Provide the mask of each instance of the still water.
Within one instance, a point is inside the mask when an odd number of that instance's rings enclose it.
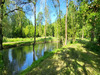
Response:
[[[48,43],[44,44],[36,44],[35,47],[35,60],[34,60],[33,50],[33,46],[32,45],[26,46],[22,46],[14,48],[10,48],[10,49],[3,50],[3,60],[5,68],[4,66],[4,68],[7,72],[8,75],[16,75],[23,70],[30,66],[36,59],[37,60],[42,56],[43,56],[46,51],[51,51],[58,48],[58,47],[62,47],[61,46],[59,43],[57,46],[57,43]]]

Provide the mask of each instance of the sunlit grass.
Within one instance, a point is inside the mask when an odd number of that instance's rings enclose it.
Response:
[[[36,74],[41,75],[47,74],[48,75],[60,75],[58,74],[63,75],[100,75],[100,49],[99,51],[100,47],[100,46],[98,46],[92,42],[90,42],[87,40],[77,40],[77,43],[72,44],[68,44],[68,45],[63,47],[60,49],[58,49],[49,53],[48,53],[40,59],[37,61],[35,62],[38,62],[34,64],[34,62],[31,66],[21,73],[21,74],[26,75],[24,74],[30,75],[32,75]]]
[[[6,42],[16,42],[29,41],[34,41],[34,38],[8,38],[4,37],[3,40],[4,44]],[[40,40],[46,38],[44,37],[38,37],[35,39]],[[51,39],[49,38],[54,39],[55,39],[55,37],[45,37]]]
[[[4,38],[4,40],[3,44],[4,48],[13,47],[14,46],[18,46],[26,44],[32,44],[34,42],[34,38]],[[45,41],[45,37],[40,37],[36,38],[36,43],[43,43]],[[46,37],[46,42],[53,42],[58,40],[54,37]]]

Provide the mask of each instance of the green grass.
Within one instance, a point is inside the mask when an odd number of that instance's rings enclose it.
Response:
[[[62,49],[57,49],[54,51],[47,53],[42,57],[38,60],[34,62],[33,63],[32,65],[22,72],[21,71],[21,75],[36,75],[34,74],[41,75],[46,75],[44,74],[51,75],[60,75],[58,74],[63,75],[100,75],[100,46],[97,45],[97,43],[90,42],[87,40],[80,40],[78,39],[76,43],[72,44],[70,44],[61,48]]]
[[[4,44],[6,42],[17,42],[20,41],[18,42],[23,41],[34,41],[34,38],[8,38],[4,37],[3,40]],[[43,40],[45,37],[38,37],[35,39],[39,40]],[[48,39],[46,40],[51,39],[55,39],[55,37],[46,37]]]
[[[32,44],[34,40],[34,38],[4,38],[3,47],[5,48],[14,47],[27,44]],[[47,37],[46,40],[46,42],[51,42],[56,41],[58,40],[54,37]],[[36,43],[43,43],[45,39],[44,37],[38,37],[40,38],[36,38]]]
[[[5,38],[4,36],[3,42],[11,42],[24,41],[30,41],[35,39],[33,38]]]

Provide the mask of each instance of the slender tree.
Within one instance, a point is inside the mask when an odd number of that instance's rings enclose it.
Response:
[[[47,24],[47,20],[46,16],[47,10],[46,4],[46,0],[45,1],[45,44],[46,42],[46,30],[47,26],[46,28]]]
[[[68,8],[68,0],[67,0],[66,5],[66,14],[65,25],[65,45],[67,45],[67,20]]]
[[[37,24],[38,26],[37,25],[38,29],[39,34],[38,32],[39,36],[42,36],[42,32],[43,34],[42,30],[43,18],[44,20],[43,15],[43,13],[41,12],[39,12],[37,18]],[[40,31],[41,31],[41,32],[40,33]]]
[[[33,1],[34,7],[34,24],[35,26],[34,37],[33,50],[34,52],[34,48],[36,41],[36,6],[37,0],[35,0]]]
[[[61,19],[61,15],[60,4],[60,0],[52,0],[53,3],[56,10],[57,18],[57,25],[56,23],[57,27],[56,25],[57,29],[56,27],[57,33],[56,32],[57,35],[57,40],[59,37],[61,43],[62,41],[62,28]],[[58,44],[58,43],[57,42],[57,44]]]
[[[49,10],[48,9],[47,0],[45,0],[45,14],[44,12],[45,16],[45,27],[44,31],[45,37],[45,44],[46,42],[47,31],[48,25],[50,22]]]

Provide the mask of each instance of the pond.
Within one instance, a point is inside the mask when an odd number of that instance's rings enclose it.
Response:
[[[22,46],[8,49],[4,50],[3,51],[3,60],[5,68],[4,66],[4,68],[6,71],[8,75],[16,75],[20,72],[24,70],[28,67],[36,60],[37,60],[42,56],[43,56],[46,51],[51,51],[60,47],[61,47],[61,44],[56,45],[58,44],[56,43],[47,43],[45,44],[36,44],[35,47],[35,58],[34,60],[33,50],[33,46],[32,45],[26,46]]]

